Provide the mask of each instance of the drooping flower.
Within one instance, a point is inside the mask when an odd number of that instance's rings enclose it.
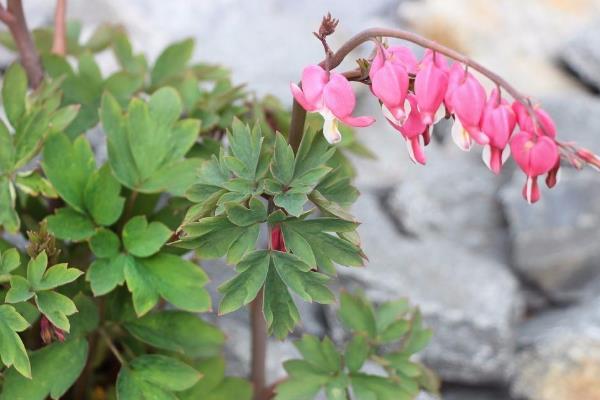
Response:
[[[61,329],[57,327],[51,322],[50,322],[46,316],[42,315],[40,322],[40,335],[44,344],[49,344],[55,340],[61,342],[65,342],[65,332]]]
[[[448,83],[446,92],[444,100],[445,107],[447,112],[451,114],[454,112],[451,100],[453,91],[458,85],[460,81],[464,76],[464,68],[461,64],[456,62],[457,63],[453,63],[449,70],[448,75]]]
[[[425,125],[432,125],[445,115],[445,110],[440,108],[446,93],[448,82],[447,63],[445,58],[441,55],[428,50],[425,55],[420,65],[415,78],[414,87],[417,103],[422,120]]]
[[[402,135],[406,141],[407,148],[411,159],[415,162],[425,165],[426,161],[422,146],[430,140],[424,136],[428,134],[428,126],[423,123],[422,118],[417,106],[417,102],[416,98],[413,94],[409,94],[407,100],[411,106],[410,112],[406,120],[403,125],[399,125],[390,120],[390,122]]]
[[[314,65],[304,68],[302,75],[302,88],[291,82],[291,90],[294,97],[307,112],[319,112],[324,119],[323,133],[328,142],[332,144],[341,142],[341,135],[338,128],[338,120],[350,126],[361,127],[369,126],[374,122],[374,118],[367,116],[355,117],[351,115],[355,108],[356,98],[349,82],[343,75],[333,72],[329,73],[319,66]]]
[[[527,108],[524,104],[517,100],[512,103],[512,107],[517,117],[517,122],[520,128],[527,131],[546,135],[552,138],[556,138],[557,130],[554,122],[547,112],[537,105],[533,105],[533,111],[535,114],[539,127],[535,125]],[[541,129],[537,128],[541,127]]]
[[[488,138],[490,142],[484,146],[483,159],[488,168],[498,175],[501,168],[504,163],[510,154],[510,147],[506,147],[516,124],[516,117],[515,113],[510,105],[506,100],[502,99],[498,90],[494,89],[491,93],[484,110],[481,125],[481,129]]]
[[[381,101],[383,114],[388,120],[401,125],[407,117],[405,110],[405,101],[408,90],[409,82],[408,72],[401,60],[395,60],[397,56],[396,53],[403,55],[398,52],[394,53],[379,45],[377,52],[370,69],[369,74],[372,84],[371,88],[376,97]]]
[[[458,82],[452,92],[450,102],[451,106],[456,117],[452,130],[452,137],[456,143],[461,149],[466,151],[470,150],[474,141],[482,145],[488,144],[489,139],[481,130],[480,125],[486,102],[486,95],[485,90],[481,84],[471,73],[464,71],[463,76]]]
[[[523,197],[531,204],[539,200],[540,196],[539,188],[537,182],[538,176],[542,175],[552,170],[556,165],[559,160],[558,148],[554,139],[544,135],[539,135],[526,131],[521,130],[512,137],[510,144],[512,155],[516,163],[527,176],[526,184],[523,189]]]

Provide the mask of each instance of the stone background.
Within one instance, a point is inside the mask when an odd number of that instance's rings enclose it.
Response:
[[[520,196],[523,177],[510,163],[499,178],[484,168],[477,150],[465,155],[447,140],[447,126],[436,129],[442,139],[427,148],[428,167],[410,164],[402,139],[384,121],[360,132],[360,138],[379,155],[377,161],[357,160],[359,186],[363,195],[353,210],[362,222],[361,234],[370,262],[366,269],[341,270],[340,287],[364,287],[369,296],[378,301],[405,296],[420,305],[436,335],[423,358],[443,379],[445,400],[600,400],[600,175],[588,170],[580,173],[564,169],[562,182],[553,191],[544,191],[542,201],[529,207]],[[260,95],[273,92],[289,103],[288,82],[297,80],[303,65],[322,59],[321,47],[311,34],[327,10],[342,21],[331,43],[333,48],[362,28],[378,25],[409,28],[463,51],[503,75],[524,92],[543,102],[557,123],[562,140],[574,139],[600,153],[600,44],[600,0],[332,0],[328,1],[290,0],[127,0],[69,0],[69,16],[86,22],[86,30],[103,21],[125,24],[133,36],[134,44],[154,58],[168,42],[190,36],[197,38],[197,59],[219,62],[231,67],[238,82],[245,82]],[[243,312],[219,321],[231,339],[228,351],[231,372],[244,374],[249,341]],[[307,305],[302,310],[304,331],[340,337],[339,326],[331,311]],[[25,0],[31,26],[52,22],[53,0]],[[292,345],[274,341],[268,357],[272,379],[282,376],[281,361],[296,355]],[[206,265],[215,287],[232,273],[230,268],[214,263]],[[359,112],[378,114],[375,99],[363,95]],[[7,64],[9,57],[0,52],[0,63]],[[102,66],[111,69],[109,58]]]

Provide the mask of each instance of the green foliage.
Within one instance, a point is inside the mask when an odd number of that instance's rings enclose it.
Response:
[[[358,398],[372,399],[409,400],[414,399],[421,389],[437,393],[439,384],[431,372],[422,364],[413,360],[413,356],[424,348],[431,336],[431,331],[423,327],[418,309],[411,309],[407,301],[403,300],[385,303],[376,308],[362,296],[342,293],[338,315],[351,335],[341,351],[327,338],[320,340],[316,337],[306,335],[295,344],[303,359],[286,361],[284,365],[290,377],[277,387],[277,400],[312,399],[323,391],[329,400]],[[362,371],[369,362],[372,370],[377,366],[382,372],[376,375]],[[355,396],[349,398],[350,392]]]
[[[45,82],[36,90],[28,94],[26,75],[20,64],[16,63],[9,67],[4,78],[2,90],[2,101],[5,108],[8,121],[0,121],[0,226],[15,233],[20,227],[20,217],[15,209],[17,205],[17,196],[22,193],[36,197],[41,192],[46,195],[52,193],[46,180],[33,170],[24,170],[29,163],[33,160],[40,150],[44,140],[50,132],[58,132],[66,128],[71,122],[77,113],[77,107],[66,107],[60,108],[62,94],[56,82]]]
[[[249,96],[243,85],[233,85],[226,68],[192,61],[195,42],[190,38],[167,46],[152,64],[133,48],[123,27],[102,24],[84,42],[79,23],[67,22],[67,55],[52,53],[53,28],[34,29],[33,36],[46,76],[40,87],[30,91],[24,69],[17,62],[6,69],[1,90],[5,118],[0,121],[0,229],[28,239],[27,258],[0,239],[0,282],[3,286],[0,308],[0,360],[4,368],[0,400],[88,399],[251,400],[254,388],[246,379],[226,376],[223,355],[226,334],[197,314],[212,311],[212,298],[206,286],[209,279],[197,260],[223,258],[235,267],[236,275],[219,286],[218,315],[234,312],[261,296],[268,333],[283,340],[301,319],[296,301],[332,304],[336,298],[328,286],[338,267],[358,267],[364,264],[356,220],[347,210],[359,194],[351,184],[354,172],[346,154],[370,155],[346,129],[340,146],[332,147],[323,139],[318,118],[309,117],[301,145],[296,151],[286,142],[291,113],[275,98]],[[360,296],[341,295],[340,319],[352,334],[343,348],[328,340],[305,336],[296,345],[303,359],[286,362],[289,378],[278,387],[278,399],[308,399],[323,391],[329,399],[345,399],[348,390],[365,399],[410,398],[421,388],[436,391],[434,375],[412,358],[429,340],[431,333],[422,326],[420,314],[401,301],[383,304],[376,309]],[[108,76],[103,76],[96,55],[105,50],[112,52],[119,67]],[[365,363],[378,363],[385,373],[380,376],[365,374]],[[0,44],[13,51],[16,47],[9,33],[0,33]],[[266,247],[260,232],[272,235]]]

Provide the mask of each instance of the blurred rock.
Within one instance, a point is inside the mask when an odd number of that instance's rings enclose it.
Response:
[[[593,87],[596,91],[600,91],[600,48],[597,43],[600,37],[600,21],[596,21],[589,25],[576,34],[573,38],[566,43],[561,53],[561,58],[572,72],[587,85]]]
[[[496,194],[502,180],[491,173],[483,163],[478,149],[468,153],[461,152],[453,143],[433,144],[429,147],[437,149],[433,153],[427,148],[431,156],[428,160],[428,165],[410,176],[398,185],[387,199],[387,204],[400,227],[407,232],[421,238],[440,237],[479,253],[504,261],[506,257],[507,234],[502,212]]]
[[[510,229],[512,244],[513,265],[525,279],[542,289],[550,297],[558,301],[575,301],[597,293],[600,288],[600,217],[600,178],[595,171],[580,171],[564,170],[562,182],[551,190],[543,190],[542,199],[532,206],[525,202],[521,195],[521,189],[525,179],[522,173],[516,172],[512,182],[502,192],[503,202]]]
[[[522,349],[519,354],[512,382],[513,395],[533,400],[594,400],[600,398],[600,330],[600,299],[587,304],[574,308],[549,312],[533,319],[524,325],[519,336],[519,345]]]
[[[364,288],[367,296],[376,302],[406,297],[421,308],[428,324],[434,330],[434,338],[424,354],[424,362],[447,380],[474,383],[503,381],[509,371],[514,348],[514,327],[522,309],[522,299],[517,282],[505,265],[477,255],[442,238],[416,240],[401,236],[380,207],[377,199],[373,194],[364,193],[353,209],[360,221],[364,221],[359,230],[365,251],[370,260],[366,268],[339,268],[342,283],[350,289],[357,287]]]
[[[594,96],[583,94],[564,94],[553,96],[549,96],[542,99],[542,104],[552,117],[557,126],[558,134],[561,140],[566,141],[575,141],[581,146],[586,147],[595,152],[600,154],[600,136],[599,132],[600,122],[600,98]]]
[[[577,81],[566,75],[555,61],[557,54],[561,49],[565,39],[576,33],[582,26],[598,17],[600,10],[600,2],[596,0],[501,0],[424,0],[401,2],[399,12],[410,28],[434,40],[464,52],[508,79],[521,91],[529,95],[538,96],[579,88]],[[490,82],[483,80],[491,88]]]
[[[508,400],[510,398],[504,389],[500,388],[457,387],[452,387],[444,391],[443,396],[443,400]]]

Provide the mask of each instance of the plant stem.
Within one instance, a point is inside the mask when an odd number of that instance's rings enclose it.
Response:
[[[467,67],[477,71],[500,87],[501,87],[515,99],[524,105],[534,120],[538,120],[528,98],[522,94],[505,80],[497,74],[482,65],[459,52],[416,34],[411,32],[401,30],[384,28],[371,28],[358,33],[341,46],[333,55],[327,57],[319,65],[324,68],[327,64],[332,69],[338,66],[352,50],[366,42],[379,37],[397,38],[411,42],[423,47],[445,55],[463,64]],[[302,107],[294,100],[293,104],[291,125],[289,135],[289,143],[295,150],[298,147],[303,133],[306,113]]]
[[[112,340],[108,334],[104,329],[105,328],[99,328],[98,331],[99,333],[102,337],[113,354],[115,356],[122,366],[127,366],[127,362],[123,355],[121,353],[116,347]]]
[[[67,0],[57,0],[56,5],[55,13],[54,30],[52,53],[64,56],[67,50],[66,29],[66,4]]]
[[[263,312],[263,301],[264,289],[261,289],[256,297],[250,304],[251,344],[251,373],[250,378],[254,388],[254,400],[261,400],[263,397],[263,392],[265,391],[266,379],[266,362],[267,338],[266,323]]]
[[[4,22],[8,28],[13,38],[18,50],[22,64],[27,74],[30,87],[35,88],[39,87],[43,79],[43,71],[39,55],[27,26],[21,0],[8,0],[7,9],[0,5],[0,21]]]

